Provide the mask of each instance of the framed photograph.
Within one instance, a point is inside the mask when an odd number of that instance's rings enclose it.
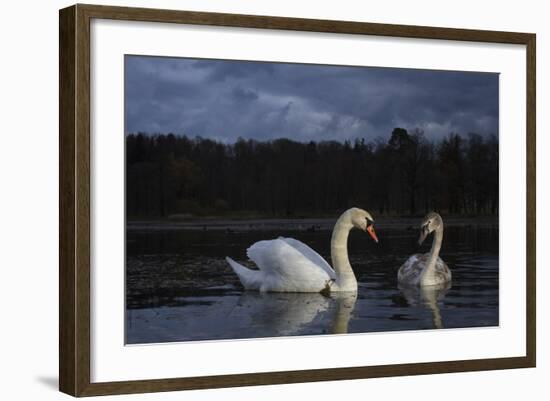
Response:
[[[86,396],[532,367],[536,366],[535,272],[535,34],[86,5],[75,5],[60,12],[60,390],[74,396]]]

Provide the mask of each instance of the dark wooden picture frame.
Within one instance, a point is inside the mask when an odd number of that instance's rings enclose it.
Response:
[[[535,248],[536,233],[535,142],[536,99],[535,88],[536,61],[535,56],[536,34],[396,25],[244,15],[86,5],[79,4],[60,10],[59,22],[60,32],[60,88],[59,118],[60,128],[60,194],[59,213],[60,217],[59,368],[59,387],[61,391],[74,396],[85,396],[272,384],[367,378],[454,372],[534,367],[536,363]],[[526,142],[527,148],[526,285],[526,356],[502,358],[321,369],[163,379],[91,383],[90,376],[91,353],[90,348],[90,97],[90,23],[93,18],[103,19],[286,30],[464,41],[526,45],[527,97]]]

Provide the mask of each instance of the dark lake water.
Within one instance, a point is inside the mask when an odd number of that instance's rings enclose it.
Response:
[[[330,224],[321,224],[312,232],[299,225],[258,228],[254,226],[184,229],[168,225],[134,226],[127,231],[126,310],[126,342],[130,344],[198,340],[228,339],[307,335],[494,326],[499,325],[498,260],[498,226],[494,224],[476,224],[474,220],[454,225],[446,225],[441,256],[452,270],[453,280],[450,288],[423,291],[398,288],[396,276],[400,265],[413,253],[430,251],[431,236],[420,249],[415,244],[418,234],[417,230],[402,224],[396,225],[380,223],[376,228],[381,243],[375,244],[365,233],[355,230],[351,232],[348,246],[351,263],[359,283],[357,295],[344,294],[328,297],[318,294],[261,293],[244,291],[237,277],[223,259],[228,256],[246,265],[246,248],[256,241],[275,238],[281,235],[299,239],[318,251],[330,263]]]

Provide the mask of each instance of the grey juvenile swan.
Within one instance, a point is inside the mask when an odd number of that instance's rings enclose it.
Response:
[[[226,256],[226,260],[238,276],[245,289],[266,292],[357,292],[357,281],[348,258],[347,245],[348,236],[351,229],[356,228],[368,232],[373,239],[378,242],[374,229],[372,216],[367,211],[357,208],[351,208],[343,213],[336,222],[333,230],[331,242],[331,256],[334,269],[315,251],[307,245],[295,239],[280,237],[276,239],[260,241],[255,243],[247,249],[247,255],[257,266],[259,270],[251,270]]]
[[[435,232],[431,249],[429,253],[412,255],[400,268],[398,272],[398,281],[400,285],[411,286],[424,286],[441,285],[450,282],[452,277],[450,269],[446,264],[439,256],[441,246],[443,237],[443,221],[440,215],[434,212],[430,212],[425,217],[420,228],[420,236],[418,242],[420,246],[430,233]]]

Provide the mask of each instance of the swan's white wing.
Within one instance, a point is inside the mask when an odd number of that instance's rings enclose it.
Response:
[[[315,264],[325,270],[332,279],[336,279],[335,273],[331,266],[327,262],[322,256],[306,244],[296,239],[290,238],[278,237],[281,239],[304,255],[307,258]]]
[[[306,257],[298,250],[281,239],[261,241],[257,242],[247,249],[247,254],[250,259],[255,262],[264,275],[260,290],[265,291],[310,292],[316,292],[322,290],[332,278],[327,271],[316,264]]]

